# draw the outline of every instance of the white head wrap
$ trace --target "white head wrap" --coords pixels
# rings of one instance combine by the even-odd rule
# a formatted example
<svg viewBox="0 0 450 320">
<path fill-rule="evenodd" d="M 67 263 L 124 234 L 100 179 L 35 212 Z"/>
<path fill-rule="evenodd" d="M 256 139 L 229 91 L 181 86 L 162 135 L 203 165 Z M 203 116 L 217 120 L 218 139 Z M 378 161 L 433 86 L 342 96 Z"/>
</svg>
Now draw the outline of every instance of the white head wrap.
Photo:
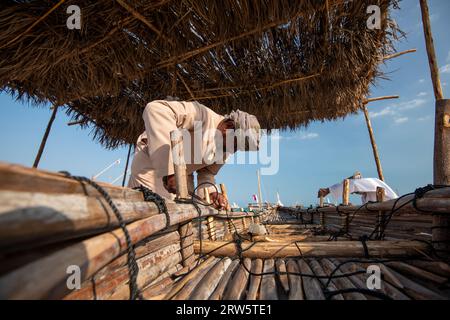
<svg viewBox="0 0 450 320">
<path fill-rule="evenodd" d="M 233 121 L 235 125 L 235 129 L 236 135 L 238 139 L 238 150 L 243 151 L 255 151 L 259 150 L 259 145 L 261 134 L 261 130 L 260 125 L 256 117 L 240 110 L 236 110 L 225 116 L 225 119 L 229 119 Z"/>
</svg>

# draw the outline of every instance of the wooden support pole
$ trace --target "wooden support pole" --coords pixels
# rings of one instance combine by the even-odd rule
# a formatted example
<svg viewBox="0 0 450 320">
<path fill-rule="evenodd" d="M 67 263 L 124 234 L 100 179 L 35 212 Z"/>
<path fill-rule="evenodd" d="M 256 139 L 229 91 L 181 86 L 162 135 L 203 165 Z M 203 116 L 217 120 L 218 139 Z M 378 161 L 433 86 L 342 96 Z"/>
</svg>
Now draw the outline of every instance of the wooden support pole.
<svg viewBox="0 0 450 320">
<path fill-rule="evenodd" d="M 343 185 L 343 204 L 344 206 L 348 206 L 350 203 L 349 204 L 350 190 L 350 181 L 349 179 L 345 179 Z M 349 215 L 347 214 L 343 214 L 342 219 L 342 227 L 343 231 L 348 232 L 349 226 Z"/>
<path fill-rule="evenodd" d="M 349 179 L 345 179 L 343 183 L 343 186 L 342 205 L 347 206 L 349 205 L 350 187 L 350 181 Z"/>
<path fill-rule="evenodd" d="M 129 147 L 128 151 L 127 158 L 124 171 L 122 183 L 122 187 L 125 187 L 126 179 L 128 171 L 128 167 L 131 153 L 132 148 L 132 144 L 130 144 Z"/>
<path fill-rule="evenodd" d="M 384 211 L 379 210 L 381 211 L 378 212 L 377 221 L 377 231 L 378 239 L 382 240 L 381 239 L 384 231 L 383 224 L 384 226 L 385 215 Z M 381 187 L 377 187 L 376 194 L 377 202 L 381 202 L 380 203 L 385 201 L 385 189 Z"/>
<path fill-rule="evenodd" d="M 383 57 L 383 61 L 384 61 L 396 58 L 400 56 L 402 56 L 409 53 L 414 53 L 418 50 L 416 49 L 410 49 L 408 50 L 407 50 L 386 56 Z"/>
<path fill-rule="evenodd" d="M 380 101 L 385 100 L 398 99 L 401 97 L 397 95 L 392 95 L 390 96 L 384 96 L 372 98 L 369 98 L 365 100 L 363 100 L 363 105 L 365 105 L 372 102 Z"/>
<path fill-rule="evenodd" d="M 227 211 L 231 211 L 231 207 L 229 203 L 229 200 L 226 186 L 224 185 L 226 184 L 220 184 L 220 186 L 221 192 L 227 201 L 228 204 L 226 209 Z"/>
<path fill-rule="evenodd" d="M 424 32 L 431 77 L 436 101 L 435 114 L 435 134 L 434 157 L 434 184 L 439 185 L 450 185 L 450 101 L 444 99 L 440 78 L 438 64 L 436 56 L 429 12 L 428 4 L 426 0 L 420 0 Z M 433 222 L 432 241 L 436 250 L 442 255 L 448 257 L 450 256 L 450 217 L 447 215 L 440 215 L 436 213 L 433 216 Z"/>
<path fill-rule="evenodd" d="M 435 50 L 433 37 L 432 33 L 431 24 L 428 5 L 427 0 L 420 0 L 420 4 L 421 8 L 424 33 L 429 63 L 431 76 L 436 100 L 440 100 L 444 98 L 444 97 L 440 80 L 439 71 Z"/>
<path fill-rule="evenodd" d="M 210 240 L 215 241 L 216 239 L 216 231 L 214 219 L 213 217 L 208 217 L 207 220 L 208 233 Z M 211 202 L 208 188 L 204 188 L 203 191 L 204 195 L 204 199 L 207 204 L 210 204 Z"/>
<path fill-rule="evenodd" d="M 189 195 L 188 191 L 186 170 L 186 166 L 184 157 L 183 136 L 181 130 L 175 130 L 170 133 L 172 148 L 172 156 L 173 160 L 177 191 L 177 199 L 187 199 Z M 188 222 L 188 223 L 180 225 L 179 229 L 181 245 L 181 252 L 183 260 L 183 266 L 188 267 L 192 265 L 194 260 L 193 243 L 193 227 L 192 222 Z"/>
<path fill-rule="evenodd" d="M 364 104 L 363 109 L 364 113 L 367 127 L 368 129 L 370 139 L 374 157 L 376 165 L 379 178 L 382 181 L 384 181 L 384 177 L 380 159 L 376 142 L 372 126 L 370 119 L 368 110 L 366 106 Z"/>
<path fill-rule="evenodd" d="M 187 223 L 180 225 L 179 230 L 181 247 L 182 263 L 183 267 L 188 267 L 192 266 L 195 259 L 194 255 L 194 251 L 193 242 L 194 244 L 193 225 L 191 221 Z"/>
<path fill-rule="evenodd" d="M 323 228 L 325 225 L 325 217 L 323 213 L 320 213 L 320 223 Z M 324 196 L 322 195 L 320 195 L 319 200 L 319 207 L 322 208 L 324 207 Z"/>
<path fill-rule="evenodd" d="M 58 107 L 59 106 L 54 106 L 51 116 L 48 123 L 43 137 L 39 148 L 38 152 L 34 161 L 33 167 L 36 168 L 38 167 L 39 163 L 43 153 L 47 140 L 57 113 Z"/>
<path fill-rule="evenodd" d="M 435 138 L 434 159 L 434 185 L 450 185 L 450 100 L 446 99 L 447 100 L 438 100 L 436 103 Z M 440 214 L 436 212 L 433 215 L 432 240 L 435 248 L 441 256 L 450 257 L 450 215 L 446 214 Z"/>
<path fill-rule="evenodd" d="M 186 165 L 184 155 L 183 136 L 181 130 L 175 130 L 170 133 L 172 148 L 172 156 L 173 160 L 177 191 L 177 199 L 187 199 L 189 195 L 188 192 L 187 180 L 186 169 Z"/>
</svg>

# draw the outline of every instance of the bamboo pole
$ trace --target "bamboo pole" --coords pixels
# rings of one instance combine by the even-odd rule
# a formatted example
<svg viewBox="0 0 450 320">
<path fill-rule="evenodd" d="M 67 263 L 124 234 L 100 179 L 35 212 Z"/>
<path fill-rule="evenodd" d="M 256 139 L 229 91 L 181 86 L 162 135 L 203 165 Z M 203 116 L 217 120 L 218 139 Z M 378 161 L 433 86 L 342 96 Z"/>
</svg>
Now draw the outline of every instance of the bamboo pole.
<svg viewBox="0 0 450 320">
<path fill-rule="evenodd" d="M 384 61 L 396 58 L 400 56 L 402 56 L 409 53 L 413 53 L 417 52 L 417 49 L 411 49 L 407 50 L 393 54 L 386 56 L 383 57 L 383 61 Z"/>
<path fill-rule="evenodd" d="M 374 134 L 373 129 L 369 115 L 368 109 L 367 108 L 364 104 L 363 109 L 364 113 L 367 127 L 369 134 L 370 139 L 373 153 L 376 165 L 379 178 L 382 181 L 384 181 L 384 177 L 380 159 L 378 151 L 378 148 L 376 143 Z"/>
<path fill-rule="evenodd" d="M 380 210 L 379 212 L 378 210 L 377 225 L 378 231 L 377 229 L 378 239 L 382 240 L 381 239 L 383 234 L 383 227 L 385 217 L 384 212 Z M 377 202 L 384 202 L 385 198 L 385 189 L 380 187 L 377 187 L 376 194 Z"/>
<path fill-rule="evenodd" d="M 181 130 L 173 130 L 170 134 L 172 149 L 172 156 L 173 160 L 177 191 L 177 199 L 187 199 L 189 195 L 188 192 L 187 180 L 186 169 L 186 165 L 184 155 L 183 135 Z"/>
<path fill-rule="evenodd" d="M 37 154 L 33 164 L 33 168 L 37 168 L 39 164 L 42 155 L 50 132 L 58 110 L 58 106 L 54 106 L 51 116 L 48 123 L 43 137 Z"/>
<path fill-rule="evenodd" d="M 435 51 L 434 43 L 431 26 L 428 4 L 426 0 L 420 0 L 425 41 L 426 45 L 431 77 L 436 101 L 435 115 L 435 133 L 434 156 L 434 184 L 439 185 L 450 185 L 450 101 L 444 99 L 439 73 L 439 69 Z M 435 245 L 435 249 L 442 253 L 446 256 L 450 256 L 450 217 L 437 214 L 433 216 L 433 233 L 432 240 Z"/>
<path fill-rule="evenodd" d="M 348 206 L 349 204 L 350 189 L 349 191 L 350 184 L 350 180 L 349 179 L 345 179 L 343 183 L 343 187 L 342 204 L 344 206 Z"/>
<path fill-rule="evenodd" d="M 127 158 L 124 171 L 122 183 L 122 187 L 125 187 L 126 179 L 128 171 L 128 167 L 131 153 L 132 146 L 130 143 L 128 151 Z"/>
<path fill-rule="evenodd" d="M 389 96 L 384 96 L 372 98 L 369 98 L 365 100 L 363 100 L 363 105 L 365 105 L 372 102 L 386 100 L 396 99 L 401 98 L 397 95 L 391 95 Z"/>
<path fill-rule="evenodd" d="M 227 206 L 226 211 L 231 211 L 231 207 L 229 203 L 229 200 L 226 186 L 224 185 L 226 184 L 220 184 L 220 186 L 221 192 L 227 201 L 228 205 Z"/>
<path fill-rule="evenodd" d="M 431 24 L 428 5 L 427 0 L 420 0 L 420 5 L 421 9 L 423 26 L 425 39 L 430 69 L 434 92 L 436 100 L 442 100 L 444 97 L 441 84 L 438 65 L 435 50 L 433 37 L 432 33 Z"/>
</svg>

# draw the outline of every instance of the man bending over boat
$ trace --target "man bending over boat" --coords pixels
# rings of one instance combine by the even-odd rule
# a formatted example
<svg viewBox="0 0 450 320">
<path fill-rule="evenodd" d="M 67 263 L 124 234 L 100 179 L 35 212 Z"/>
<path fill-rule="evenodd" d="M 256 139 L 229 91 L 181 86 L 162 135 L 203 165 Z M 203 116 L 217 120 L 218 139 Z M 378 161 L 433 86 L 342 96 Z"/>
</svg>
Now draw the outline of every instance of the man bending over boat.
<svg viewBox="0 0 450 320">
<path fill-rule="evenodd" d="M 176 193 L 176 188 L 170 138 L 170 132 L 179 129 L 188 134 L 188 139 L 184 134 L 184 149 L 188 180 L 188 189 L 191 194 L 194 189 L 194 172 L 197 172 L 197 185 L 206 183 L 215 184 L 215 177 L 229 156 L 237 151 L 255 151 L 259 150 L 260 132 L 260 126 L 256 117 L 240 110 L 235 111 L 225 116 L 220 115 L 198 102 L 192 102 L 157 100 L 148 104 L 143 113 L 145 131 L 138 138 L 131 168 L 131 174 L 128 186 L 132 188 L 144 186 L 164 197 L 172 199 Z M 210 185 L 209 189 L 211 201 L 219 208 L 228 206 L 225 197 L 217 192 L 215 188 Z"/>
</svg>

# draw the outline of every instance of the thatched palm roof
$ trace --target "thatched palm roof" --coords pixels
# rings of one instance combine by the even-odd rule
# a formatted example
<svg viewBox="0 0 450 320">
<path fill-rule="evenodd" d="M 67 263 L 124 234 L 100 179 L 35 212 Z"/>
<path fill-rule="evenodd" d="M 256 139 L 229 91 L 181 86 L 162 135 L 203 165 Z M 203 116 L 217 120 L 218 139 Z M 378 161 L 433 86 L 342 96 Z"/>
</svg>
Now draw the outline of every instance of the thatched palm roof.
<svg viewBox="0 0 450 320">
<path fill-rule="evenodd" d="M 65 106 L 74 119 L 95 124 L 95 135 L 106 147 L 114 147 L 121 143 L 133 143 L 143 129 L 142 110 L 149 101 L 171 95 L 184 100 L 196 99 L 223 114 L 237 108 L 255 113 L 266 128 L 296 128 L 315 120 L 331 120 L 359 110 L 360 100 L 368 94 L 369 86 L 379 74 L 380 58 L 393 51 L 392 42 L 396 36 L 396 27 L 389 19 L 385 19 L 380 30 L 369 30 L 365 24 L 369 16 L 365 11 L 369 5 L 378 4 L 389 18 L 388 10 L 398 5 L 396 0 L 122 0 L 70 0 L 64 1 L 2 0 L 0 4 L 0 89 L 37 103 L 47 102 Z M 82 30 L 68 30 L 66 8 L 72 4 L 81 7 Z"/>
</svg>

